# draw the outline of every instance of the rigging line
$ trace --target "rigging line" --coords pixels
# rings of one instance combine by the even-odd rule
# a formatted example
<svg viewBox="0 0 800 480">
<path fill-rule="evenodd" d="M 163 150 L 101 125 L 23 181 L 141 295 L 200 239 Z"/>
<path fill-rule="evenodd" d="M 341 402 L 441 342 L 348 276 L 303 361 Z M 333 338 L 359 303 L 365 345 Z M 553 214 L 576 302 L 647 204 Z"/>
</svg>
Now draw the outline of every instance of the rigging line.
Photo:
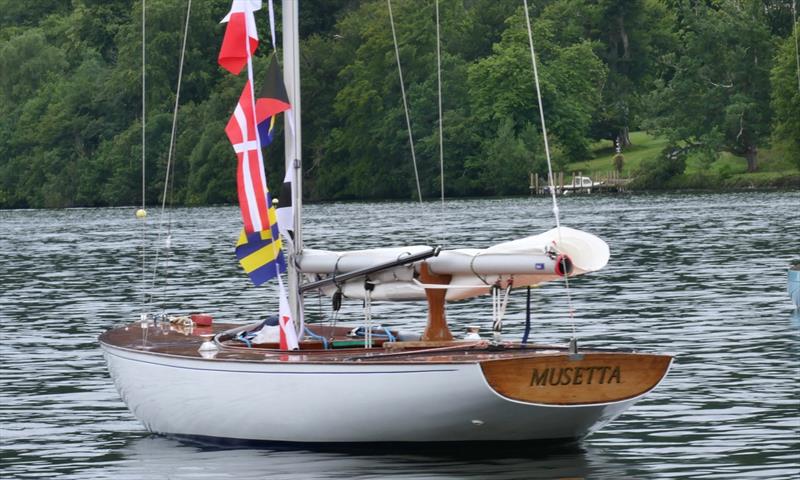
<svg viewBox="0 0 800 480">
<path fill-rule="evenodd" d="M 146 185 L 146 179 L 145 146 L 146 132 L 145 128 L 146 124 L 146 96 L 146 59 L 145 55 L 146 43 L 146 0 L 142 0 L 142 134 L 142 209 L 145 209 L 146 193 L 145 189 Z"/>
<path fill-rule="evenodd" d="M 161 240 L 166 207 L 166 202 L 168 191 L 170 184 L 170 175 L 173 163 L 172 160 L 175 144 L 176 129 L 183 69 L 191 9 L 192 0 L 188 0 L 179 66 L 171 133 L 165 175 L 164 188 L 162 196 L 161 212 L 159 220 L 159 227 L 157 239 L 157 245 L 159 245 Z M 156 250 L 154 262 L 151 289 L 153 289 L 156 281 L 159 262 L 159 255 L 161 248 L 160 245 Z M 169 222 L 168 227 L 170 233 L 171 231 L 171 215 L 169 215 Z M 166 282 L 164 294 L 166 294 Z M 170 249 L 168 247 L 167 255 Z"/>
<path fill-rule="evenodd" d="M 525 17 L 533 70 L 542 130 L 542 134 L 548 168 L 548 177 L 551 195 L 559 245 L 562 243 L 561 234 L 558 203 L 556 197 L 551 158 L 548 139 L 538 72 L 532 34 L 528 4 L 527 0 L 523 0 Z M 573 310 L 569 285 L 568 275 L 564 274 L 564 279 L 570 318 L 572 324 L 573 338 L 575 337 L 576 333 Z"/>
<path fill-rule="evenodd" d="M 171 247 L 171 235 L 172 217 L 174 202 L 175 163 L 172 159 L 176 148 L 175 143 L 177 119 L 179 104 L 180 90 L 188 32 L 192 0 L 188 0 L 186 16 L 184 28 L 184 34 L 179 67 L 178 84 L 176 90 L 176 101 L 173 116 L 173 120 L 168 159 L 166 177 L 169 181 L 169 191 L 165 182 L 164 198 L 162 198 L 162 213 L 163 215 L 167 192 L 169 192 L 170 204 L 170 208 L 167 212 L 167 231 L 165 243 L 166 249 L 165 270 L 167 269 L 172 252 Z M 168 279 L 167 272 L 165 271 L 164 280 L 163 297 L 166 298 L 168 283 Z"/>
<path fill-rule="evenodd" d="M 142 94 L 142 118 L 141 145 L 142 153 L 141 158 L 142 168 L 142 204 L 141 209 L 145 212 L 146 200 L 146 118 L 146 60 L 145 56 L 146 40 L 146 0 L 142 0 Z M 142 285 L 143 305 L 147 304 L 146 256 L 147 245 L 146 242 L 146 228 L 147 222 L 146 215 L 141 218 L 142 222 L 142 255 L 141 259 L 142 265 Z"/>
<path fill-rule="evenodd" d="M 441 212 L 441 218 L 440 226 L 445 220 L 445 201 L 444 178 L 443 143 L 443 125 L 442 102 L 441 58 L 440 24 L 439 7 L 439 1 L 435 0 L 436 22 L 437 59 L 438 100 L 439 126 L 439 149 L 440 171 Z M 446 228 L 441 228 L 442 240 L 442 245 L 446 245 Z"/>
<path fill-rule="evenodd" d="M 272 39 L 273 52 L 277 52 L 276 36 L 275 31 L 275 12 L 273 2 L 273 0 L 268 0 L 268 14 L 270 23 L 271 41 Z"/>
<path fill-rule="evenodd" d="M 387 0 L 388 9 L 395 52 L 398 69 L 402 97 L 410 145 L 412 157 L 413 166 L 420 206 L 423 206 L 423 201 L 416 159 L 409 110 L 406 95 L 400 59 L 399 48 L 396 33 L 391 4 L 391 0 Z"/>
<path fill-rule="evenodd" d="M 167 211 L 167 231 L 165 243 L 166 251 L 165 265 L 169 265 L 170 258 L 172 253 L 171 246 L 171 230 L 174 207 L 174 199 L 175 167 L 175 162 L 172 162 L 172 166 L 169 175 L 169 204 L 170 208 Z M 164 276 L 163 298 L 166 298 L 168 283 L 168 277 L 166 272 Z"/>
</svg>

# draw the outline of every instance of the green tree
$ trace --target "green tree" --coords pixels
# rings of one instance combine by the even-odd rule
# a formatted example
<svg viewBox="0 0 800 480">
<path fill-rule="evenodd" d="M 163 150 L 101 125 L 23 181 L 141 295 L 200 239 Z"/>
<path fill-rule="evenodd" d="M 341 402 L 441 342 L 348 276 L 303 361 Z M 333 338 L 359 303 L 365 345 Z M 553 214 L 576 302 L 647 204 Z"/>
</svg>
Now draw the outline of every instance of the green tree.
<svg viewBox="0 0 800 480">
<path fill-rule="evenodd" d="M 537 165 L 535 151 L 542 146 L 536 141 L 541 138 L 533 124 L 527 124 L 520 133 L 515 132 L 515 127 L 511 118 L 505 118 L 500 124 L 495 135 L 484 140 L 482 150 L 486 156 L 481 158 L 473 157 L 468 161 L 465 167 L 477 173 L 473 189 L 479 193 L 494 195 L 517 195 L 526 193 L 528 189 L 528 174 L 532 171 L 546 170 L 546 165 L 540 160 Z"/>
<path fill-rule="evenodd" d="M 772 56 L 773 42 L 766 25 L 760 3 L 755 1 L 737 2 L 730 0 L 720 0 L 712 6 L 692 4 L 681 9 L 682 25 L 678 33 L 682 45 L 677 53 L 666 60 L 673 66 L 660 80 L 654 93 L 649 99 L 652 109 L 652 117 L 649 126 L 657 132 L 666 134 L 674 145 L 696 145 L 715 150 L 726 150 L 746 158 L 748 172 L 757 170 L 758 147 L 767 141 L 770 122 L 769 91 L 769 73 Z"/>
<path fill-rule="evenodd" d="M 547 22 L 554 25 L 551 40 L 554 44 L 565 47 L 583 41 L 591 42 L 594 52 L 605 64 L 607 75 L 602 81 L 602 100 L 592 122 L 590 136 L 595 139 L 620 140 L 623 146 L 630 144 L 629 131 L 638 126 L 643 114 L 643 97 L 649 90 L 650 86 L 661 70 L 660 57 L 674 47 L 674 36 L 671 30 L 674 18 L 659 0 L 558 0 L 546 6 L 535 23 Z"/>
<path fill-rule="evenodd" d="M 303 84 L 319 90 L 303 92 L 311 95 L 311 108 L 325 115 L 313 114 L 313 125 L 319 128 L 310 133 L 311 152 L 306 151 L 306 163 L 315 174 L 309 183 L 315 187 L 314 193 L 322 198 L 387 197 L 409 198 L 416 193 L 414 174 L 388 11 L 383 1 L 364 3 L 359 9 L 343 16 L 331 38 L 310 38 L 306 43 L 310 48 L 309 64 L 317 66 Z M 433 4 L 418 1 L 393 4 L 394 17 L 415 143 L 423 195 L 427 197 L 438 194 L 438 113 L 436 91 L 436 51 Z M 463 109 L 466 71 L 462 58 L 448 53 L 448 43 L 463 36 L 464 24 L 452 12 L 457 2 L 442 2 L 443 73 L 443 97 L 447 116 L 454 109 Z M 451 158 L 446 160 L 450 178 L 455 178 L 464 162 Z M 444 121 L 446 132 L 463 127 Z M 325 89 L 333 90 L 334 94 L 324 93 Z M 310 111 L 304 107 L 304 117 Z"/>
<path fill-rule="evenodd" d="M 548 21 L 535 22 L 534 40 L 538 56 L 543 105 L 551 134 L 566 153 L 567 158 L 574 160 L 588 154 L 588 135 L 592 120 L 599 107 L 603 80 L 607 72 L 601 61 L 594 53 L 591 42 L 582 41 L 566 46 L 559 46 L 552 41 L 557 25 Z M 521 10 L 508 21 L 508 27 L 501 42 L 495 45 L 493 55 L 480 60 L 470 67 L 470 92 L 475 120 L 486 125 L 496 124 L 507 118 L 511 118 L 516 132 L 520 132 L 526 124 L 538 124 L 539 115 L 531 64 L 531 59 L 525 22 Z"/>
<path fill-rule="evenodd" d="M 800 74 L 797 57 L 797 47 L 794 36 L 789 36 L 782 43 L 777 51 L 775 61 L 771 73 L 772 91 L 771 104 L 774 111 L 772 139 L 775 144 L 786 146 L 786 153 L 794 158 L 796 164 L 800 167 Z M 794 27 L 800 29 L 800 23 Z"/>
</svg>

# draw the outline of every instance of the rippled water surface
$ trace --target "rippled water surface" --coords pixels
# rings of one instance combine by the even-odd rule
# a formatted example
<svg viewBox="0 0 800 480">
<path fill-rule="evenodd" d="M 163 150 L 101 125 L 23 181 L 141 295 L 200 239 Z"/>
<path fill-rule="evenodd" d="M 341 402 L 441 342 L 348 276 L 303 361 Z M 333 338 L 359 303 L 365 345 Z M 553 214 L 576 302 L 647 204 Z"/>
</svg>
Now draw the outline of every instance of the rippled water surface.
<svg viewBox="0 0 800 480">
<path fill-rule="evenodd" d="M 613 256 L 606 270 L 571 281 L 570 294 L 581 345 L 632 347 L 678 355 L 665 383 L 609 426 L 575 446 L 555 449 L 534 445 L 436 451 L 424 448 L 413 451 L 321 451 L 247 446 L 223 448 L 190 444 L 146 433 L 121 402 L 106 371 L 96 338 L 104 329 L 134 319 L 142 309 L 141 223 L 134 220 L 133 209 L 86 209 L 47 211 L 0 211 L 0 478 L 150 479 L 245 478 L 703 478 L 800 478 L 799 320 L 788 299 L 786 266 L 800 260 L 800 192 L 719 194 L 566 197 L 561 202 L 562 224 L 594 232 L 610 244 Z M 550 229 L 553 223 L 547 198 L 449 201 L 444 210 L 433 204 L 425 213 L 414 203 L 350 203 L 306 206 L 307 244 L 323 248 L 354 248 L 444 241 L 450 247 L 481 247 Z M 271 288 L 253 288 L 237 266 L 231 249 L 240 226 L 235 207 L 179 209 L 171 213 L 172 246 L 153 288 L 158 304 L 171 311 L 208 311 L 219 320 L 248 321 L 276 307 Z M 563 283 L 535 289 L 533 310 L 536 341 L 564 342 L 572 332 L 568 300 Z M 422 304 L 377 304 L 373 315 L 385 324 L 422 328 L 425 313 Z M 490 298 L 450 305 L 449 317 L 455 332 L 468 323 L 491 322 Z M 512 297 L 505 324 L 508 336 L 520 336 L 524 315 L 524 293 Z M 306 300 L 310 318 L 325 317 L 330 303 L 313 298 Z M 146 225 L 149 243 L 160 246 L 156 228 L 163 219 L 152 213 Z M 360 304 L 346 304 L 342 316 L 360 316 Z"/>
</svg>

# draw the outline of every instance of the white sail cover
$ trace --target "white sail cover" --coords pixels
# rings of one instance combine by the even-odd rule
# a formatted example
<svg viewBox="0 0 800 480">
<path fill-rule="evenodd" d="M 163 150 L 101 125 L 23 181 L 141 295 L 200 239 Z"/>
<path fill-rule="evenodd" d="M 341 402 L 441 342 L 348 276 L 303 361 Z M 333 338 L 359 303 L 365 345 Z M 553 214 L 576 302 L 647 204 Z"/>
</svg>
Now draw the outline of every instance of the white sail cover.
<svg viewBox="0 0 800 480">
<path fill-rule="evenodd" d="M 573 266 L 572 276 L 599 270 L 607 264 L 610 254 L 608 244 L 592 234 L 566 227 L 561 227 L 541 234 L 503 243 L 484 249 L 458 249 L 442 251 L 439 255 L 408 265 L 402 265 L 370 274 L 368 279 L 374 286 L 371 296 L 373 300 L 425 300 L 425 288 L 447 288 L 446 300 L 458 300 L 488 293 L 493 285 L 507 286 L 510 282 L 514 288 L 538 284 L 558 278 L 556 256 L 563 254 L 569 257 Z M 430 250 L 429 246 L 416 245 L 410 246 L 338 252 L 306 248 L 298 261 L 299 269 L 311 280 L 331 277 L 385 263 Z M 364 277 L 321 288 L 325 294 L 332 295 L 339 287 L 347 298 L 365 298 Z M 430 272 L 439 275 L 450 275 L 451 279 L 448 285 L 424 285 L 417 280 L 422 261 L 427 263 Z"/>
</svg>

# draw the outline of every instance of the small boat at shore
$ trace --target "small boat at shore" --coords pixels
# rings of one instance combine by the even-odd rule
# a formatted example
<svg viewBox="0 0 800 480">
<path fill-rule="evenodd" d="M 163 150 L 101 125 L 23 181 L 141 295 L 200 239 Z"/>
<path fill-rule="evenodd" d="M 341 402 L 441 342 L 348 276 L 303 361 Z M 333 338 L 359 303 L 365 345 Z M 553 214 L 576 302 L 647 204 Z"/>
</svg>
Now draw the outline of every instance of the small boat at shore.
<svg viewBox="0 0 800 480">
<path fill-rule="evenodd" d="M 291 207 L 290 232 L 282 236 L 289 260 L 283 261 L 279 234 L 287 226 L 271 208 L 261 161 L 260 111 L 255 97 L 250 63 L 254 2 L 233 1 L 225 43 L 230 37 L 245 48 L 249 80 L 227 130 L 240 161 L 240 187 L 262 171 L 261 183 L 239 189 L 245 226 L 238 248 L 247 251 L 239 258 L 254 282 L 276 279 L 280 284 L 277 318 L 242 325 L 234 319 L 219 323 L 206 314 L 180 315 L 146 312 L 139 320 L 105 332 L 98 338 L 112 378 L 123 401 L 148 431 L 172 435 L 222 439 L 310 443 L 522 441 L 535 440 L 577 440 L 598 430 L 657 387 L 673 363 L 671 355 L 612 348 L 579 348 L 575 337 L 566 346 L 528 343 L 529 326 L 521 341 L 502 335 L 502 323 L 510 291 L 600 270 L 609 262 L 609 245 L 594 235 L 558 225 L 550 231 L 484 248 L 445 250 L 425 244 L 343 252 L 304 248 L 301 226 L 300 121 L 297 1 L 283 0 L 286 83 L 285 105 L 291 105 L 294 122 L 287 130 L 287 177 L 291 195 L 279 207 Z M 492 336 L 469 335 L 459 339 L 449 330 L 445 302 L 492 294 Z M 372 323 L 371 301 L 427 301 L 428 310 L 425 331 L 409 333 Z M 352 318 L 349 326 L 312 324 L 303 322 L 303 294 L 316 291 L 331 298 L 335 311 L 346 298 L 364 302 L 364 318 Z M 283 297 L 282 267 L 287 268 L 288 300 Z M 401 326 L 417 319 L 391 318 L 388 323 Z"/>
</svg>

